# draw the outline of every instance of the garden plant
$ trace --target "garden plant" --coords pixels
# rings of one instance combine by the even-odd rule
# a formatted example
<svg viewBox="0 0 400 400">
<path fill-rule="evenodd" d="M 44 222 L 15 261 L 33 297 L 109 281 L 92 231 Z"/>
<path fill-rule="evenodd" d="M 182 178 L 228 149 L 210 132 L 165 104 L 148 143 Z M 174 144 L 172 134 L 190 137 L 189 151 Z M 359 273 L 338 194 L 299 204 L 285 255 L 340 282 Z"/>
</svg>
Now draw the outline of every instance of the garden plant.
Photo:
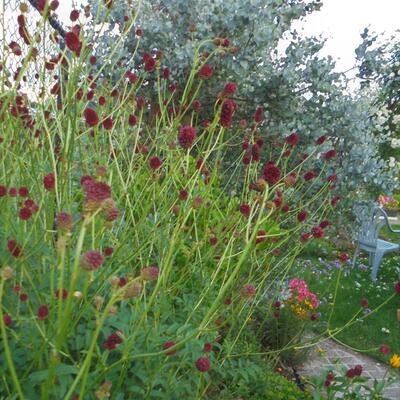
<svg viewBox="0 0 400 400">
<path fill-rule="evenodd" d="M 222 57 L 235 59 L 234 45 L 227 36 L 193 38 L 193 58 L 177 83 L 174 69 L 165 65 L 163 50 L 141 45 L 145 33 L 136 22 L 141 9 L 131 8 L 120 34 L 98 61 L 95 52 L 100 40 L 97 31 L 87 31 L 84 21 L 91 8 L 72 10 L 64 37 L 48 31 L 49 18 L 57 9 L 58 1 L 35 1 L 41 17 L 33 32 L 26 25 L 27 5 L 22 2 L 17 20 L 21 38 L 8 44 L 1 60 L 0 135 L 0 334 L 0 397 L 7 399 L 177 399 L 199 399 L 247 395 L 253 398 L 280 398 L 261 378 L 265 374 L 290 394 L 281 399 L 300 399 L 310 396 L 271 372 L 280 353 L 296 347 L 301 342 L 285 339 L 263 348 L 252 328 L 262 306 L 265 319 L 280 318 L 276 287 L 288 287 L 291 293 L 281 300 L 296 314 L 310 321 L 317 320 L 318 299 L 308 289 L 305 282 L 293 277 L 292 266 L 307 242 L 321 240 L 330 226 L 329 216 L 342 197 L 336 191 L 335 159 L 338 155 L 328 134 L 315 137 L 305 150 L 299 147 L 303 135 L 295 130 L 277 131 L 267 139 L 265 135 L 263 104 L 253 104 L 251 118 L 242 118 L 239 83 L 218 72 L 212 96 L 202 99 L 217 69 L 215 61 Z M 113 10 L 112 0 L 97 3 L 95 24 L 105 24 Z M 40 57 L 38 48 L 44 40 L 64 43 L 57 55 Z M 135 45 L 126 61 L 116 56 L 128 40 Z M 38 71 L 32 88 L 25 78 L 31 67 Z M 18 71 L 12 74 L 8 67 L 10 61 L 19 63 Z M 208 118 L 200 118 L 203 103 L 208 105 Z M 391 297 L 400 292 L 399 282 Z"/>
</svg>

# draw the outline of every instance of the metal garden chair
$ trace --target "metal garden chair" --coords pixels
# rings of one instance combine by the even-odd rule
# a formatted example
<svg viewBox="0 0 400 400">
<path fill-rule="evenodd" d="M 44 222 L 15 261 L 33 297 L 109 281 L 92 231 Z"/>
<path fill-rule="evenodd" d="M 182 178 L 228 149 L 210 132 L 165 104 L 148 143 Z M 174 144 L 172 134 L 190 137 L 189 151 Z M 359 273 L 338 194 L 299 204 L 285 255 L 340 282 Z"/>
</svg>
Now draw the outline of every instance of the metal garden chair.
<svg viewBox="0 0 400 400">
<path fill-rule="evenodd" d="M 368 251 L 369 255 L 369 265 L 372 266 L 371 277 L 374 282 L 377 278 L 378 270 L 384 254 L 391 252 L 397 251 L 400 249 L 400 245 L 398 244 L 379 239 L 379 233 L 383 226 L 387 226 L 392 233 L 400 233 L 400 230 L 394 230 L 391 226 L 386 213 L 382 208 L 377 207 L 373 209 L 371 214 L 370 210 L 364 210 L 356 215 L 360 221 L 360 227 L 358 235 L 358 241 L 353 259 L 353 267 L 360 250 Z"/>
</svg>

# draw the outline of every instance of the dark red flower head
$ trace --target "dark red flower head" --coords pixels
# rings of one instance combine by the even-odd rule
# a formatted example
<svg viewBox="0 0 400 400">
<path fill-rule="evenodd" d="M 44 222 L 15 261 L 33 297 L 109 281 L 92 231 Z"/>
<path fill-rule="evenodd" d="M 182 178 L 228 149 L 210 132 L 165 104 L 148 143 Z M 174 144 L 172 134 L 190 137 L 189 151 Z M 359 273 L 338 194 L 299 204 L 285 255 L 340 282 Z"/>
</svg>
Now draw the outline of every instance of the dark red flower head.
<svg viewBox="0 0 400 400">
<path fill-rule="evenodd" d="M 71 11 L 70 15 L 70 19 L 72 22 L 76 22 L 74 21 L 78 20 L 79 16 L 79 10 L 77 10 L 75 9 Z"/>
<path fill-rule="evenodd" d="M 316 144 L 319 145 L 323 144 L 325 142 L 326 138 L 326 136 L 321 136 L 316 140 Z"/>
<path fill-rule="evenodd" d="M 391 348 L 388 346 L 383 344 L 383 345 L 380 346 L 379 350 L 382 354 L 387 355 L 391 352 Z"/>
<path fill-rule="evenodd" d="M 395 292 L 396 291 L 399 295 L 400 293 L 400 281 L 398 282 L 394 285 Z"/>
<path fill-rule="evenodd" d="M 306 220 L 307 216 L 308 215 L 306 211 L 303 210 L 298 213 L 297 218 L 299 222 L 304 222 Z"/>
<path fill-rule="evenodd" d="M 316 227 L 312 228 L 312 235 L 316 238 L 322 238 L 324 236 L 324 232 L 323 229 L 318 226 L 319 227 Z"/>
<path fill-rule="evenodd" d="M 305 181 L 309 181 L 315 178 L 316 177 L 316 173 L 312 170 L 311 170 L 307 172 L 306 172 L 303 177 Z"/>
<path fill-rule="evenodd" d="M 65 300 L 67 298 L 68 294 L 68 293 L 67 289 L 63 288 L 62 290 L 62 294 L 61 296 L 62 300 Z M 55 292 L 55 298 L 58 300 L 60 297 L 60 292 L 58 288 Z"/>
<path fill-rule="evenodd" d="M 17 243 L 16 241 L 11 239 L 12 240 L 8 240 L 7 245 L 8 250 L 13 257 L 18 258 L 21 256 L 22 251 L 20 247 Z"/>
<path fill-rule="evenodd" d="M 41 305 L 38 309 L 37 316 L 39 320 L 43 320 L 47 318 L 49 313 L 48 307 L 45 305 Z"/>
<path fill-rule="evenodd" d="M 188 149 L 192 147 L 196 139 L 196 129 L 189 125 L 185 125 L 187 126 L 182 126 L 178 135 L 178 140 L 181 147 L 185 149 Z"/>
<path fill-rule="evenodd" d="M 209 65 L 205 64 L 199 70 L 198 74 L 201 79 L 206 79 L 210 78 L 213 74 L 213 67 Z"/>
<path fill-rule="evenodd" d="M 64 212 L 59 212 L 56 217 L 56 221 L 57 229 L 61 231 L 65 231 L 66 232 L 71 230 L 73 225 L 73 219 L 71 215 L 71 214 Z"/>
<path fill-rule="evenodd" d="M 281 172 L 279 168 L 272 162 L 267 162 L 264 167 L 262 173 L 263 177 L 270 185 L 274 185 L 275 184 L 279 181 L 281 176 Z"/>
<path fill-rule="evenodd" d="M 79 52 L 79 49 L 80 51 L 82 45 L 80 41 L 79 37 L 75 32 L 71 31 L 72 32 L 67 32 L 64 38 L 66 46 L 72 51 L 75 52 Z"/>
<path fill-rule="evenodd" d="M 92 201 L 100 203 L 110 198 L 111 198 L 111 189 L 109 185 L 104 182 L 96 181 L 91 179 L 84 183 L 86 184 L 82 187 L 86 195 L 85 202 Z"/>
<path fill-rule="evenodd" d="M 7 314 L 3 314 L 3 319 L 4 325 L 9 327 L 11 326 L 13 321 L 12 320 L 11 316 Z"/>
<path fill-rule="evenodd" d="M 54 189 L 55 185 L 55 178 L 53 173 L 48 173 L 43 179 L 43 183 L 46 190 L 50 191 Z"/>
<path fill-rule="evenodd" d="M 24 207 L 19 212 L 19 217 L 23 220 L 29 220 L 31 218 L 32 214 L 32 212 L 30 208 Z"/>
<path fill-rule="evenodd" d="M 299 141 L 299 137 L 298 133 L 294 132 L 291 134 L 285 139 L 286 143 L 290 145 L 291 146 L 295 146 L 297 145 Z"/>
<path fill-rule="evenodd" d="M 326 161 L 328 161 L 334 158 L 335 156 L 336 158 L 337 153 L 335 149 L 333 149 L 329 150 L 329 151 L 325 153 L 324 157 Z"/>
<path fill-rule="evenodd" d="M 360 303 L 363 308 L 367 308 L 369 304 L 369 302 L 367 298 L 363 298 Z"/>
<path fill-rule="evenodd" d="M 195 365 L 197 369 L 201 372 L 205 372 L 209 370 L 211 367 L 211 363 L 209 359 L 205 357 L 201 357 L 196 361 Z"/>
<path fill-rule="evenodd" d="M 254 121 L 257 123 L 261 123 L 264 117 L 264 108 L 262 106 L 258 106 L 255 113 L 254 117 Z"/>
<path fill-rule="evenodd" d="M 113 126 L 113 121 L 111 117 L 106 117 L 108 118 L 104 119 L 102 125 L 103 123 L 103 128 L 107 130 L 111 130 Z"/>
<path fill-rule="evenodd" d="M 87 107 L 84 111 L 84 115 L 85 121 L 88 126 L 92 127 L 96 126 L 99 122 L 99 119 L 97 114 L 95 110 L 89 107 Z"/>
<path fill-rule="evenodd" d="M 240 213 L 246 217 L 248 218 L 250 215 L 251 209 L 250 205 L 246 204 L 241 204 L 239 208 Z"/>
<path fill-rule="evenodd" d="M 224 95 L 229 96 L 233 95 L 237 90 L 237 85 L 235 83 L 231 82 L 227 82 L 224 87 L 223 92 Z"/>
<path fill-rule="evenodd" d="M 176 345 L 176 342 L 172 341 L 168 341 L 170 342 L 166 342 L 163 346 L 163 350 L 166 350 Z M 177 352 L 177 350 L 176 349 L 166 353 L 164 353 L 168 356 L 172 356 L 176 354 Z"/>
<path fill-rule="evenodd" d="M 90 271 L 98 269 L 102 264 L 104 260 L 104 258 L 102 254 L 98 251 L 94 250 L 90 250 L 82 254 L 80 260 L 80 264 L 82 268 L 86 271 Z"/>
<path fill-rule="evenodd" d="M 113 332 L 106 340 L 103 344 L 103 347 L 108 350 L 110 351 L 115 349 L 119 344 L 123 343 L 122 337 L 120 336 L 119 332 Z"/>
<path fill-rule="evenodd" d="M 236 103 L 232 100 L 225 100 L 222 106 L 220 118 L 220 122 L 223 127 L 228 128 L 231 126 L 234 112 L 236 108 Z"/>
<path fill-rule="evenodd" d="M 160 168 L 162 164 L 162 162 L 160 158 L 156 156 L 151 156 L 149 160 L 149 165 L 151 169 L 156 170 Z"/>
</svg>

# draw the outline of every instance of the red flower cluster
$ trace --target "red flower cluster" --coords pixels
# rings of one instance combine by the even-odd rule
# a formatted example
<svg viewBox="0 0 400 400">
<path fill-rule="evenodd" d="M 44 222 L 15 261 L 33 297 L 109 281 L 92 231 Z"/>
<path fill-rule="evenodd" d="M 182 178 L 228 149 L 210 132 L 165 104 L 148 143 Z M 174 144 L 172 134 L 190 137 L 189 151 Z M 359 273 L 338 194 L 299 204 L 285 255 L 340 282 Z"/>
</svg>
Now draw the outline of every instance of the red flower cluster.
<svg viewBox="0 0 400 400">
<path fill-rule="evenodd" d="M 353 368 L 351 368 L 346 372 L 346 376 L 351 379 L 362 374 L 363 369 L 361 365 L 357 365 Z"/>
<path fill-rule="evenodd" d="M 96 111 L 93 109 L 89 107 L 87 107 L 84 111 L 84 116 L 86 124 L 90 127 L 92 127 L 96 126 L 99 122 L 99 118 Z"/>
<path fill-rule="evenodd" d="M 56 217 L 56 222 L 57 228 L 58 230 L 66 232 L 71 230 L 73 225 L 73 219 L 71 215 L 71 214 L 64 212 L 59 212 Z"/>
<path fill-rule="evenodd" d="M 263 169 L 262 173 L 263 177 L 270 185 L 274 185 L 275 184 L 279 181 L 281 176 L 281 172 L 279 168 L 272 162 L 271 161 L 266 163 Z"/>
<path fill-rule="evenodd" d="M 316 140 L 316 144 L 319 145 L 323 144 L 325 142 L 326 138 L 326 136 L 321 136 Z"/>
<path fill-rule="evenodd" d="M 109 351 L 114 350 L 119 344 L 123 343 L 123 340 L 118 331 L 117 332 L 113 332 L 113 333 L 109 335 L 105 342 L 103 343 L 103 347 Z"/>
<path fill-rule="evenodd" d="M 303 177 L 305 181 L 309 181 L 315 178 L 316 177 L 316 173 L 312 170 L 311 170 L 307 172 L 303 175 Z"/>
<path fill-rule="evenodd" d="M 299 222 L 304 222 L 306 219 L 308 215 L 309 214 L 305 211 L 303 210 L 298 213 L 297 218 Z"/>
<path fill-rule="evenodd" d="M 207 64 L 205 64 L 199 69 L 198 74 L 201 79 L 206 79 L 210 78 L 213 74 L 213 67 Z"/>
<path fill-rule="evenodd" d="M 21 248 L 17 243 L 16 241 L 11 239 L 12 240 L 8 240 L 7 245 L 8 250 L 13 257 L 18 258 L 21 256 L 22 252 Z"/>
<path fill-rule="evenodd" d="M 285 139 L 286 143 L 293 147 L 297 145 L 299 141 L 299 137 L 298 133 L 294 132 L 291 134 Z"/>
<path fill-rule="evenodd" d="M 261 123 L 264 117 L 264 108 L 262 106 L 258 106 L 255 113 L 254 117 L 254 121 L 257 123 Z"/>
<path fill-rule="evenodd" d="M 319 227 L 316 227 L 312 228 L 312 233 L 313 237 L 318 238 L 322 238 L 324 236 L 324 232 L 322 228 L 318 226 Z"/>
<path fill-rule="evenodd" d="M 236 108 L 236 103 L 232 100 L 225 100 L 223 103 L 220 118 L 220 122 L 223 127 L 228 128 L 232 125 L 232 121 L 234 112 Z"/>
<path fill-rule="evenodd" d="M 45 305 L 41 305 L 38 309 L 37 316 L 39 320 L 43 320 L 47 318 L 49 313 L 48 307 Z"/>
<path fill-rule="evenodd" d="M 50 191 L 54 189 L 55 185 L 55 178 L 53 173 L 48 173 L 43 179 L 43 183 L 46 190 Z"/>
<path fill-rule="evenodd" d="M 18 27 L 19 25 L 18 31 L 25 44 L 29 46 L 31 44 L 32 40 L 32 39 L 27 30 L 26 23 L 24 15 L 23 16 L 22 14 L 17 17 Z"/>
<path fill-rule="evenodd" d="M 240 213 L 246 217 L 248 218 L 250 215 L 251 209 L 250 205 L 246 204 L 241 204 L 239 208 Z"/>
<path fill-rule="evenodd" d="M 337 153 L 335 149 L 333 149 L 329 150 L 329 151 L 325 153 L 324 157 L 326 161 L 328 161 L 334 158 L 335 156 L 336 158 Z"/>
<path fill-rule="evenodd" d="M 195 363 L 196 368 L 201 372 L 205 372 L 208 371 L 211 367 L 211 363 L 209 359 L 205 357 L 200 357 Z"/>
<path fill-rule="evenodd" d="M 227 82 L 224 87 L 223 92 L 224 95 L 226 96 L 230 96 L 234 94 L 237 90 L 237 85 L 235 83 L 231 82 Z"/>
<path fill-rule="evenodd" d="M 147 72 L 152 72 L 154 71 L 156 66 L 156 62 L 154 58 L 148 53 L 144 53 L 143 57 L 144 69 Z"/>
<path fill-rule="evenodd" d="M 176 342 L 172 341 L 168 341 L 170 342 L 166 342 L 163 346 L 163 350 L 166 350 L 176 345 Z M 176 354 L 177 352 L 177 350 L 176 349 L 166 353 L 167 356 L 172 356 Z"/>
<path fill-rule="evenodd" d="M 78 57 L 80 54 L 82 46 L 82 42 L 80 40 L 79 36 L 79 32 L 76 32 L 76 30 L 72 30 L 72 31 L 66 33 L 65 38 L 64 36 L 65 43 L 69 50 L 73 51 Z"/>
<path fill-rule="evenodd" d="M 105 205 L 105 209 L 111 205 L 105 202 L 108 200 L 111 200 L 111 189 L 107 183 L 103 182 L 97 181 L 92 178 L 87 176 L 81 178 L 81 184 L 85 193 L 85 209 L 88 211 L 94 211 Z M 112 202 L 111 206 L 114 206 L 114 203 Z"/>
<path fill-rule="evenodd" d="M 102 265 L 104 260 L 104 256 L 98 251 L 94 250 L 89 250 L 81 255 L 80 261 L 80 265 L 84 271 L 92 271 L 97 269 Z"/>
<path fill-rule="evenodd" d="M 185 149 L 188 149 L 192 147 L 196 138 L 196 129 L 189 125 L 185 125 L 187 126 L 182 126 L 178 135 L 178 140 L 181 147 Z"/>
<path fill-rule="evenodd" d="M 151 169 L 156 170 L 160 168 L 162 164 L 162 162 L 160 158 L 156 156 L 151 156 L 149 160 L 149 165 Z"/>
</svg>

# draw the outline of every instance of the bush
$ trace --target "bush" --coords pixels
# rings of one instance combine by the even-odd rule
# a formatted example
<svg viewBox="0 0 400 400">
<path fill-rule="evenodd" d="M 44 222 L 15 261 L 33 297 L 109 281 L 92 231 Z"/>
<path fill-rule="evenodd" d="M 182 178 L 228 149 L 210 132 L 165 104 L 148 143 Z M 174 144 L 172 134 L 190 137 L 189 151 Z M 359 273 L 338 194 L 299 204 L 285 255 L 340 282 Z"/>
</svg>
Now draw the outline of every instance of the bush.
<svg viewBox="0 0 400 400">
<path fill-rule="evenodd" d="M 225 400 L 229 400 L 241 398 L 255 400 L 311 400 L 312 396 L 307 392 L 303 392 L 297 387 L 295 383 L 289 381 L 284 377 L 276 373 L 270 371 L 266 372 L 265 371 L 255 379 L 249 382 L 242 380 L 240 380 L 234 384 L 220 395 L 219 398 Z"/>
<path fill-rule="evenodd" d="M 202 69 L 213 57 L 225 52 L 224 42 L 212 38 L 200 43 L 180 94 L 165 72 L 161 54 L 144 52 L 141 64 L 133 70 L 113 57 L 120 41 L 114 42 L 102 66 L 110 65 L 118 79 L 110 79 L 93 65 L 92 51 L 97 43 L 89 43 L 83 29 L 73 28 L 65 35 L 66 49 L 50 61 L 37 56 L 36 45 L 20 26 L 25 45 L 18 49 L 11 42 L 6 55 L 19 62 L 20 70 L 11 77 L 5 65 L 1 72 L 1 86 L 11 88 L 0 94 L 1 167 L 0 196 L 0 261 L 2 266 L 0 288 L 0 361 L 3 369 L 1 397 L 76 399 L 112 398 L 203 398 L 212 385 L 223 384 L 230 372 L 231 358 L 243 365 L 251 355 L 244 350 L 243 342 L 258 302 L 270 286 L 285 280 L 304 243 L 324 237 L 322 222 L 340 199 L 334 191 L 336 176 L 331 167 L 337 151 L 316 146 L 306 155 L 298 149 L 299 133 L 283 134 L 268 143 L 261 139 L 262 108 L 254 107 L 255 115 L 247 135 L 233 122 L 240 107 L 233 98 L 237 84 L 219 80 L 220 92 L 212 101 L 210 119 L 202 122 L 197 113 L 199 92 L 206 78 Z M 29 66 L 41 72 L 27 97 L 21 90 L 24 72 Z M 221 170 L 232 146 L 240 148 L 240 157 L 230 170 Z M 130 19 L 120 38 L 125 40 L 135 21 Z M 61 79 L 48 87 L 58 66 Z M 234 182 L 244 182 L 239 190 L 233 191 Z M 38 26 L 45 24 L 46 10 L 42 10 L 43 18 Z M 212 49 L 205 55 L 204 46 Z M 109 0 L 102 7 L 107 11 Z"/>
</svg>

